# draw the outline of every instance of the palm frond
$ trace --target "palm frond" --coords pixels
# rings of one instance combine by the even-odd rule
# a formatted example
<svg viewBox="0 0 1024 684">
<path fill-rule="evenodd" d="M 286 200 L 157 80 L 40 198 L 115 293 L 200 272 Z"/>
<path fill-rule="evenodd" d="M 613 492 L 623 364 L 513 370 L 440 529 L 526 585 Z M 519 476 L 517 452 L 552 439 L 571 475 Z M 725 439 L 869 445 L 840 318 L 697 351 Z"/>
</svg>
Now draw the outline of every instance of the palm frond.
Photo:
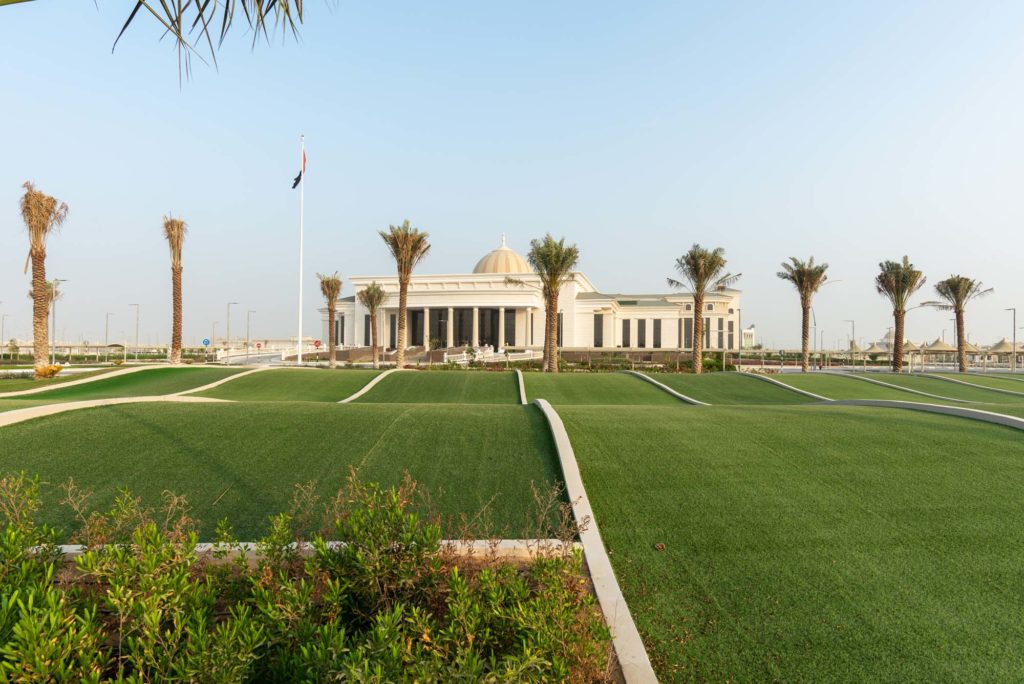
<svg viewBox="0 0 1024 684">
<path fill-rule="evenodd" d="M 66 220 L 68 212 L 68 205 L 36 189 L 32 181 L 27 181 L 22 185 L 25 191 L 20 200 L 20 211 L 29 236 L 30 248 L 30 253 L 45 253 L 46 242 L 49 235 L 60 228 Z"/>
<path fill-rule="evenodd" d="M 925 276 L 910 263 L 908 257 L 904 256 L 901 262 L 890 261 L 880 262 L 879 267 L 880 271 L 875 280 L 876 289 L 879 294 L 887 298 L 892 305 L 894 311 L 905 311 L 911 296 L 925 284 L 926 280 Z"/>
<path fill-rule="evenodd" d="M 676 271 L 681 275 L 680 279 L 667 278 L 668 285 L 680 289 L 688 287 L 695 297 L 700 298 L 709 290 L 724 290 L 737 282 L 742 275 L 724 272 L 727 262 L 723 248 L 706 249 L 696 242 L 688 252 L 676 259 L 674 266 Z"/>
<path fill-rule="evenodd" d="M 336 307 L 342 288 L 342 281 L 338 272 L 329 275 L 317 273 L 320 285 L 321 292 L 324 297 L 328 307 L 332 309 Z"/>
<path fill-rule="evenodd" d="M 430 250 L 429 234 L 411 226 L 409 220 L 404 220 L 400 226 L 389 225 L 388 231 L 379 231 L 380 236 L 387 246 L 395 261 L 400 281 L 407 281 L 415 267 L 426 257 Z"/>
<path fill-rule="evenodd" d="M 188 232 L 188 226 L 184 220 L 168 215 L 163 218 L 163 227 L 164 235 L 168 243 L 171 257 L 172 268 L 176 269 L 180 269 L 182 265 L 182 256 L 184 240 Z"/>
<path fill-rule="evenodd" d="M 944 310 L 963 311 L 971 300 L 989 295 L 993 292 L 993 288 L 985 288 L 982 282 L 960 275 L 951 275 L 950 277 L 935 284 L 936 293 L 941 297 L 942 301 L 925 302 L 924 305 L 931 306 L 937 309 Z"/>
<path fill-rule="evenodd" d="M 357 293 L 357 297 L 360 302 L 373 316 L 384 303 L 387 295 L 383 288 L 375 281 Z"/>
</svg>

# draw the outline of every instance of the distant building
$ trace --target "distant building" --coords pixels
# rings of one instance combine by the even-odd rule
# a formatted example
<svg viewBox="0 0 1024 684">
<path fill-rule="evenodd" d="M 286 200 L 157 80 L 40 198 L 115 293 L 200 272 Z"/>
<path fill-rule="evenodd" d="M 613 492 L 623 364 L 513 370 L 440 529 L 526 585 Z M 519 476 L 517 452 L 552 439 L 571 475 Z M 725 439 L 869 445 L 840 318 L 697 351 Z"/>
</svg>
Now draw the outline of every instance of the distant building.
<svg viewBox="0 0 1024 684">
<path fill-rule="evenodd" d="M 479 260 L 471 273 L 450 275 L 412 275 L 408 298 L 408 345 L 423 347 L 489 346 L 497 348 L 541 349 L 543 345 L 545 311 L 539 280 L 525 259 L 506 245 L 504 235 L 500 246 Z M 692 295 L 682 291 L 664 294 L 608 294 L 600 292 L 584 274 L 577 272 L 560 292 L 558 346 L 568 349 L 692 349 L 694 315 Z M 709 350 L 738 349 L 738 314 L 741 291 L 730 289 L 706 295 L 705 306 L 704 349 Z M 375 281 L 389 294 L 378 319 L 380 344 L 392 350 L 397 344 L 398 275 L 350 276 L 356 294 Z M 336 331 L 340 347 L 361 347 L 370 345 L 370 316 L 354 295 L 339 301 Z M 321 309 L 324 343 L 328 338 L 326 307 Z M 508 276 L 523 282 L 523 286 L 505 282 Z M 753 344 L 753 326 L 749 338 Z"/>
<path fill-rule="evenodd" d="M 757 347 L 756 329 L 754 325 L 751 325 L 742 331 L 742 349 L 753 349 Z"/>
</svg>

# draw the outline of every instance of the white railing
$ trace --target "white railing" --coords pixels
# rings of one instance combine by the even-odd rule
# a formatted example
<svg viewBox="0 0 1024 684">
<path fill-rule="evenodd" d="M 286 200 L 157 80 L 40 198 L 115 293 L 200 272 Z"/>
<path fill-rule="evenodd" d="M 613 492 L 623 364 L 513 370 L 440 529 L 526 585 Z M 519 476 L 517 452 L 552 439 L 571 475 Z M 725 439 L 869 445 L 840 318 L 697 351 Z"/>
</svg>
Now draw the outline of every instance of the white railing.
<svg viewBox="0 0 1024 684">
<path fill-rule="evenodd" d="M 477 361 L 485 363 L 498 363 L 506 361 L 513 361 L 530 360 L 538 357 L 535 351 L 527 350 L 522 352 L 508 353 L 500 349 L 495 351 L 493 347 L 487 346 L 472 349 L 474 351 L 465 351 L 455 354 L 445 353 L 444 358 L 445 363 L 454 363 L 460 365 L 467 365 L 472 361 Z"/>
</svg>

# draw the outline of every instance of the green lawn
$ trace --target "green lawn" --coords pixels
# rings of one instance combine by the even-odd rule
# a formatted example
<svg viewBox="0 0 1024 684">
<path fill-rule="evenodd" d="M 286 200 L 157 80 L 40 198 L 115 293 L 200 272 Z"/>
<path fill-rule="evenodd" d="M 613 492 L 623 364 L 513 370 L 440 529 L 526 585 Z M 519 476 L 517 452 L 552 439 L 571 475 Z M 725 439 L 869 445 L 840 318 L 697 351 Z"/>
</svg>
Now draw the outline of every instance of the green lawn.
<svg viewBox="0 0 1024 684">
<path fill-rule="evenodd" d="M 592 504 L 617 575 L 662 681 L 1015 681 L 1024 673 L 1024 529 L 1024 468 L 1019 431 L 966 420 L 907 411 L 827 406 L 710 408 L 684 414 L 685 408 L 566 407 L 559 410 L 572 438 Z M 683 418 L 700 415 L 700 424 Z"/>
<path fill-rule="evenodd" d="M 83 379 L 111 372 L 120 368 L 113 367 L 78 373 L 62 373 L 53 378 L 38 380 L 23 377 L 13 378 L 0 378 L 0 394 L 52 386 Z"/>
<path fill-rule="evenodd" d="M 524 374 L 525 389 L 529 400 L 544 398 L 554 405 L 647 405 L 687 406 L 687 404 L 642 379 L 623 373 L 568 373 L 548 374 L 532 372 Z"/>
<path fill-rule="evenodd" d="M 240 372 L 243 369 L 219 367 L 193 368 L 175 368 L 167 367 L 140 371 L 67 388 L 58 388 L 42 393 L 11 399 L 17 401 L 44 401 L 48 403 L 77 401 L 118 397 L 155 396 L 171 394 L 202 386 Z"/>
<path fill-rule="evenodd" d="M 864 399 L 876 399 L 938 403 L 945 403 L 892 387 L 886 387 L 854 378 L 836 375 L 809 373 L 810 374 L 787 373 L 770 376 L 774 379 L 796 388 L 811 392 L 835 400 Z"/>
<path fill-rule="evenodd" d="M 935 378 L 913 375 L 882 374 L 873 378 L 880 381 L 906 388 L 938 395 L 957 400 L 988 403 L 1024 403 L 1024 396 L 1016 396 L 968 386 Z"/>
<path fill-rule="evenodd" d="M 1024 396 L 1024 382 L 1008 377 L 1002 375 L 992 374 L 985 375 L 979 374 L 967 374 L 941 373 L 937 375 L 977 385 L 1016 392 L 1020 393 Z"/>
<path fill-rule="evenodd" d="M 505 536 L 518 537 L 528 532 L 523 523 L 531 502 L 531 480 L 544 487 L 561 480 L 547 426 L 536 406 L 389 406 L 251 402 L 197 405 L 163 403 L 117 406 L 77 411 L 5 427 L 0 442 L 0 473 L 27 471 L 49 483 L 43 518 L 68 530 L 72 523 L 67 511 L 57 505 L 55 486 L 73 476 L 79 486 L 96 491 L 96 504 L 108 507 L 119 487 L 125 487 L 155 506 L 166 489 L 186 496 L 203 526 L 203 539 L 210 540 L 218 518 L 229 517 L 241 539 L 253 540 L 266 530 L 267 515 L 288 511 L 294 484 L 315 481 L 319 492 L 328 497 L 344 484 L 351 465 L 357 467 L 362 480 L 390 484 L 399 482 L 406 470 L 429 491 L 443 514 L 476 513 L 496 495 L 491 515 Z"/>
<path fill-rule="evenodd" d="M 715 405 L 720 404 L 793 404 L 808 403 L 815 400 L 800 394 L 747 375 L 736 373 L 705 373 L 698 375 L 687 373 L 650 373 L 651 377 L 679 392 L 696 400 Z"/>
<path fill-rule="evenodd" d="M 363 403 L 447 403 L 470 404 L 519 404 L 518 388 L 515 373 L 506 371 L 495 372 L 481 371 L 410 371 L 393 373 L 356 401 Z"/>
<path fill-rule="evenodd" d="M 361 388 L 380 372 L 373 370 L 340 370 L 283 368 L 259 372 L 237 379 L 196 395 L 206 397 L 238 401 L 293 401 L 338 402 L 346 398 Z"/>
</svg>

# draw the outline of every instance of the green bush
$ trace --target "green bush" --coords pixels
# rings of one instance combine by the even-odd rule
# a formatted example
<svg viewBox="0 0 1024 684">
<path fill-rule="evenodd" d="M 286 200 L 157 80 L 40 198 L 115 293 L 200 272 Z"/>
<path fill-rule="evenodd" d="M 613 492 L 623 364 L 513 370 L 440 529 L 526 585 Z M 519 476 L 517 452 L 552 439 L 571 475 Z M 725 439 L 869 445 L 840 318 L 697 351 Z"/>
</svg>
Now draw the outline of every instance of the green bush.
<svg viewBox="0 0 1024 684">
<path fill-rule="evenodd" d="M 253 552 L 233 539 L 226 521 L 219 524 L 219 544 L 211 551 L 197 552 L 195 526 L 184 500 L 167 493 L 163 506 L 155 512 L 124 491 L 107 513 L 88 510 L 89 495 L 65 484 L 66 501 L 83 525 L 78 535 L 86 550 L 68 564 L 55 544 L 56 532 L 34 522 L 41 505 L 39 481 L 20 475 L 0 478 L 0 681 L 296 681 L 605 681 L 610 678 L 609 635 L 584 577 L 581 557 L 576 552 L 542 553 L 519 565 L 492 558 L 464 559 L 441 543 L 440 523 L 411 511 L 416 486 L 407 479 L 401 487 L 386 489 L 349 480 L 348 487 L 324 505 L 314 499 L 312 487 L 298 489 L 294 510 L 273 517 L 271 532 Z"/>
</svg>

